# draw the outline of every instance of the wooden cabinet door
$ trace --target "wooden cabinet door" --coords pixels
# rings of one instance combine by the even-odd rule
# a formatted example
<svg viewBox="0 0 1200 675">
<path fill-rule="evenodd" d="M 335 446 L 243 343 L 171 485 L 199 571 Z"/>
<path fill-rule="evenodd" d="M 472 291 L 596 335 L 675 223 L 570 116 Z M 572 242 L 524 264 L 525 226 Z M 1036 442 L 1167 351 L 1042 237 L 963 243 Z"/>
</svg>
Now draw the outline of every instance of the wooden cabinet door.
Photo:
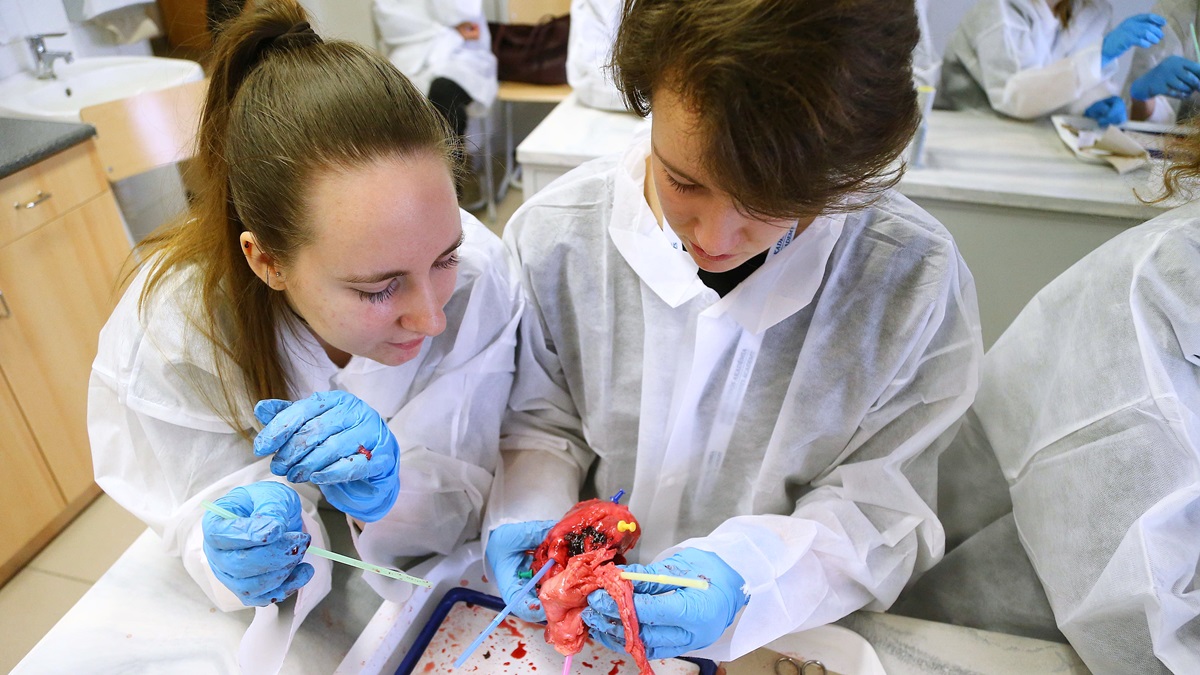
<svg viewBox="0 0 1200 675">
<path fill-rule="evenodd" d="M 37 535 L 55 519 L 65 506 L 65 502 L 46 465 L 22 414 L 5 380 L 0 376 L 0 460 L 4 464 L 5 485 L 0 493 L 0 585 L 11 572 L 6 563 L 12 559 Z"/>
<path fill-rule="evenodd" d="M 0 320 L 0 367 L 66 501 L 70 502 L 93 486 L 93 474 L 86 425 L 87 386 L 99 331 L 115 305 L 117 276 L 130 250 L 113 194 L 106 192 L 0 249 L 0 284 L 10 315 Z"/>
</svg>

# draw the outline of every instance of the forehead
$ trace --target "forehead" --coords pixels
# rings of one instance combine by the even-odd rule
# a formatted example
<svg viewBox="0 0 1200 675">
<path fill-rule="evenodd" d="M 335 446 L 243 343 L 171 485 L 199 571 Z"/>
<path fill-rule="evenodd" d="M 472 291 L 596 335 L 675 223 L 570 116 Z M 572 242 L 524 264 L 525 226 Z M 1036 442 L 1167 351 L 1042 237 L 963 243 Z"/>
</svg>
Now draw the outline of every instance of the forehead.
<svg viewBox="0 0 1200 675">
<path fill-rule="evenodd" d="M 651 135 L 656 153 L 667 163 L 694 176 L 701 172 L 704 164 L 705 144 L 700 115 L 692 104 L 671 88 L 661 88 L 655 91 L 652 100 Z"/>
<path fill-rule="evenodd" d="M 309 255 L 340 272 L 359 271 L 365 267 L 389 266 L 398 269 L 425 264 L 438 256 L 459 237 L 460 218 L 449 169 L 441 158 L 429 152 L 409 157 L 385 157 L 360 166 L 330 168 L 318 171 L 311 179 L 306 202 L 312 241 L 306 250 Z"/>
</svg>

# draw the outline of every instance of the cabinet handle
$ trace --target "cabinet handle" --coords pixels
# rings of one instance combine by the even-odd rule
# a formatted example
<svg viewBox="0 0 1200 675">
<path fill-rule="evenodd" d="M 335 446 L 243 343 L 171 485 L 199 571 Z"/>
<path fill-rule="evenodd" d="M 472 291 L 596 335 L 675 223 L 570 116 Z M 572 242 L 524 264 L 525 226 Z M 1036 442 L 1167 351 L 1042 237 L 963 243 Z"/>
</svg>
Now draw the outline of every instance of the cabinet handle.
<svg viewBox="0 0 1200 675">
<path fill-rule="evenodd" d="M 33 201 L 27 202 L 23 204 L 19 202 L 14 202 L 14 209 L 18 210 L 22 208 L 27 209 L 32 209 L 44 202 L 52 197 L 52 193 L 45 193 L 39 189 Z"/>
<path fill-rule="evenodd" d="M 4 313 L 0 314 L 0 319 L 6 319 L 11 317 L 12 313 L 9 307 L 2 291 L 0 291 L 0 309 Z"/>
</svg>

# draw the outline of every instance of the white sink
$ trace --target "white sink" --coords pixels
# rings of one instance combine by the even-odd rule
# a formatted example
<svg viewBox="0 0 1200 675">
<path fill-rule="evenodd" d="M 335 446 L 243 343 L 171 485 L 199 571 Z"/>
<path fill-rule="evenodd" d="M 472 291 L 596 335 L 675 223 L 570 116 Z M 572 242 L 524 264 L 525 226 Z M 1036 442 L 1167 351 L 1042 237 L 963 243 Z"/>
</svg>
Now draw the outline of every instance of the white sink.
<svg viewBox="0 0 1200 675">
<path fill-rule="evenodd" d="M 202 79 L 203 73 L 199 64 L 189 60 L 134 56 L 130 57 L 95 57 L 77 58 L 73 63 L 55 62 L 56 80 L 38 80 L 31 73 L 22 72 L 0 81 L 0 116 L 68 122 L 80 122 L 79 110 L 85 107 Z"/>
</svg>

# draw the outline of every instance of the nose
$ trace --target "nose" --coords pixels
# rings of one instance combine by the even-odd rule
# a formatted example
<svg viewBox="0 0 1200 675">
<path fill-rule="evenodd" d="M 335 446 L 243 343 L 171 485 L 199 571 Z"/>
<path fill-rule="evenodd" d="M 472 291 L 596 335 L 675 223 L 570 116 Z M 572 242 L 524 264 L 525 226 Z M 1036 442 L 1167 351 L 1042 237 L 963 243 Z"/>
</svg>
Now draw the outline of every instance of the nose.
<svg viewBox="0 0 1200 675">
<path fill-rule="evenodd" d="M 404 311 L 399 318 L 400 326 L 408 331 L 430 337 L 438 335 L 445 330 L 447 321 L 444 311 L 444 304 L 427 278 L 419 287 L 414 289 L 411 302 L 406 304 Z"/>
<path fill-rule="evenodd" d="M 694 240 L 709 256 L 720 256 L 735 252 L 740 240 L 745 218 L 731 203 L 726 203 L 712 209 L 698 218 L 692 234 Z"/>
</svg>

